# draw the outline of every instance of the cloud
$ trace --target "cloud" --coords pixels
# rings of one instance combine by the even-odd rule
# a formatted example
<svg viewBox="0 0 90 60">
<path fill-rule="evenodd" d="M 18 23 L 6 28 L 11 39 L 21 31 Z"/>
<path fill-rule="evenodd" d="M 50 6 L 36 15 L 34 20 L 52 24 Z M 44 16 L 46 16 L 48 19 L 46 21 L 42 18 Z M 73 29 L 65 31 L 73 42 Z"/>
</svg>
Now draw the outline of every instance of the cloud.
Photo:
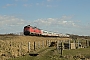
<svg viewBox="0 0 90 60">
<path fill-rule="evenodd" d="M 60 33 L 66 33 L 75 34 L 79 35 L 77 34 L 81 35 L 85 35 L 90 33 L 86 33 L 84 32 L 88 30 L 84 30 L 86 29 L 84 27 L 86 26 L 82 26 L 81 22 L 77 22 L 77 20 L 72 20 L 74 19 L 73 16 L 64 16 L 66 15 L 62 16 L 61 18 L 44 18 L 38 19 L 34 21 L 33 22 L 33 23 L 35 26 L 45 30 L 56 32 L 56 31 Z M 90 30 L 90 29 L 89 28 L 89 30 Z M 81 32 L 81 30 L 82 30 L 82 31 Z M 83 32 L 83 33 L 82 34 L 82 32 Z"/>
<path fill-rule="evenodd" d="M 54 7 L 52 5 L 48 5 L 45 7 Z"/>
<path fill-rule="evenodd" d="M 7 26 L 14 25 L 12 26 L 16 25 L 25 24 L 23 23 L 24 21 L 25 20 L 16 18 L 13 16 L 9 16 L 3 15 L 5 16 L 0 16 L 0 26 L 2 26 L 9 25 Z"/>
<path fill-rule="evenodd" d="M 59 26 L 72 27 L 80 27 L 72 20 L 72 16 L 63 16 L 60 18 L 50 18 L 44 19 L 40 19 L 33 21 L 35 22 L 39 25 L 43 25 L 41 24 L 48 26 Z M 38 22 L 39 22 L 39 23 L 38 24 Z"/>
<path fill-rule="evenodd" d="M 32 4 L 23 4 L 24 7 L 32 7 Z"/>
<path fill-rule="evenodd" d="M 3 15 L 5 16 L 0 15 L 0 30 L 1 32 L 0 33 L 6 33 L 13 32 L 17 32 L 21 30 L 22 32 L 21 28 L 22 30 L 23 26 L 25 26 L 28 22 L 22 19 L 16 18 L 15 16 L 11 16 Z"/>
<path fill-rule="evenodd" d="M 3 8 L 6 8 L 12 6 L 17 6 L 17 4 L 5 4 L 7 5 L 3 6 Z"/>
</svg>

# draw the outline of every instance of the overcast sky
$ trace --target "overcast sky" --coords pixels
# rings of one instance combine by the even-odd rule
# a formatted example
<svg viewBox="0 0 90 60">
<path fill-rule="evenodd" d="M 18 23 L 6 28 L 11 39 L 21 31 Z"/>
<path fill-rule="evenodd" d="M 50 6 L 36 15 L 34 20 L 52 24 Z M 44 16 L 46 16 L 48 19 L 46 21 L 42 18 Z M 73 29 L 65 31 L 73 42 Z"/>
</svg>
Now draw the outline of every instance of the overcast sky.
<svg viewBox="0 0 90 60">
<path fill-rule="evenodd" d="M 0 0 L 0 34 L 5 33 L 12 33 L 21 32 L 23 31 L 23 27 L 26 25 L 36 26 L 37 27 L 41 29 L 51 31 L 65 34 L 66 33 L 81 35 L 90 35 L 90 0 Z"/>
</svg>

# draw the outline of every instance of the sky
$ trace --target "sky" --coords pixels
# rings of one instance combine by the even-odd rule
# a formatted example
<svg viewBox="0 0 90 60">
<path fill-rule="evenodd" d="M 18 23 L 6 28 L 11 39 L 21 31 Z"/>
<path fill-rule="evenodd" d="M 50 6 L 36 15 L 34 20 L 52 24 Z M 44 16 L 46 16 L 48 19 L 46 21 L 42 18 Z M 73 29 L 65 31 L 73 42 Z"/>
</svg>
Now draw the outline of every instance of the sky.
<svg viewBox="0 0 90 60">
<path fill-rule="evenodd" d="M 23 32 L 23 27 L 27 25 L 29 25 L 37 27 L 44 30 L 60 33 L 65 34 L 67 33 L 70 34 L 82 35 L 86 35 L 90 36 L 90 0 L 0 0 L 0 34 L 13 33 Z"/>
</svg>

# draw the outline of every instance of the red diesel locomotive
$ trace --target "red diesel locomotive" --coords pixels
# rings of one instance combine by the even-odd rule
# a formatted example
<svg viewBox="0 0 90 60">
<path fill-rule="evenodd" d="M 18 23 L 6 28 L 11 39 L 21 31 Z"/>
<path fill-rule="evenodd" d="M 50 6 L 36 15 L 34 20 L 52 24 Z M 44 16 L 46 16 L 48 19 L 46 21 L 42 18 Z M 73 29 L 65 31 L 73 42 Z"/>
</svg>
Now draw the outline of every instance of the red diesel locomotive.
<svg viewBox="0 0 90 60">
<path fill-rule="evenodd" d="M 42 34 L 40 29 L 36 27 L 33 27 L 29 25 L 28 25 L 24 27 L 24 35 L 41 35 Z"/>
</svg>

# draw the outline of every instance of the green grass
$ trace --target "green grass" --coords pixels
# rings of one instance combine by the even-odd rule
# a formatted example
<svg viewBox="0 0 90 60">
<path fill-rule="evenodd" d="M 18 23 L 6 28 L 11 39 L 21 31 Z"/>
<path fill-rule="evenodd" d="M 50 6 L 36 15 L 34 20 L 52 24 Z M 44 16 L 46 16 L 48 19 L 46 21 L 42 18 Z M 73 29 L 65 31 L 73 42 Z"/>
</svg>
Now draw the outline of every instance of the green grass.
<svg viewBox="0 0 90 60">
<path fill-rule="evenodd" d="M 37 56 L 28 56 L 30 55 L 23 56 L 16 58 L 8 59 L 11 60 L 76 60 L 82 58 L 86 57 L 84 58 L 90 58 L 90 47 L 88 48 L 83 48 L 70 50 L 63 50 L 63 56 L 64 57 L 60 58 L 60 53 L 58 52 L 57 51 L 55 48 L 50 48 L 45 50 L 41 50 L 41 53 L 43 53 Z"/>
</svg>

